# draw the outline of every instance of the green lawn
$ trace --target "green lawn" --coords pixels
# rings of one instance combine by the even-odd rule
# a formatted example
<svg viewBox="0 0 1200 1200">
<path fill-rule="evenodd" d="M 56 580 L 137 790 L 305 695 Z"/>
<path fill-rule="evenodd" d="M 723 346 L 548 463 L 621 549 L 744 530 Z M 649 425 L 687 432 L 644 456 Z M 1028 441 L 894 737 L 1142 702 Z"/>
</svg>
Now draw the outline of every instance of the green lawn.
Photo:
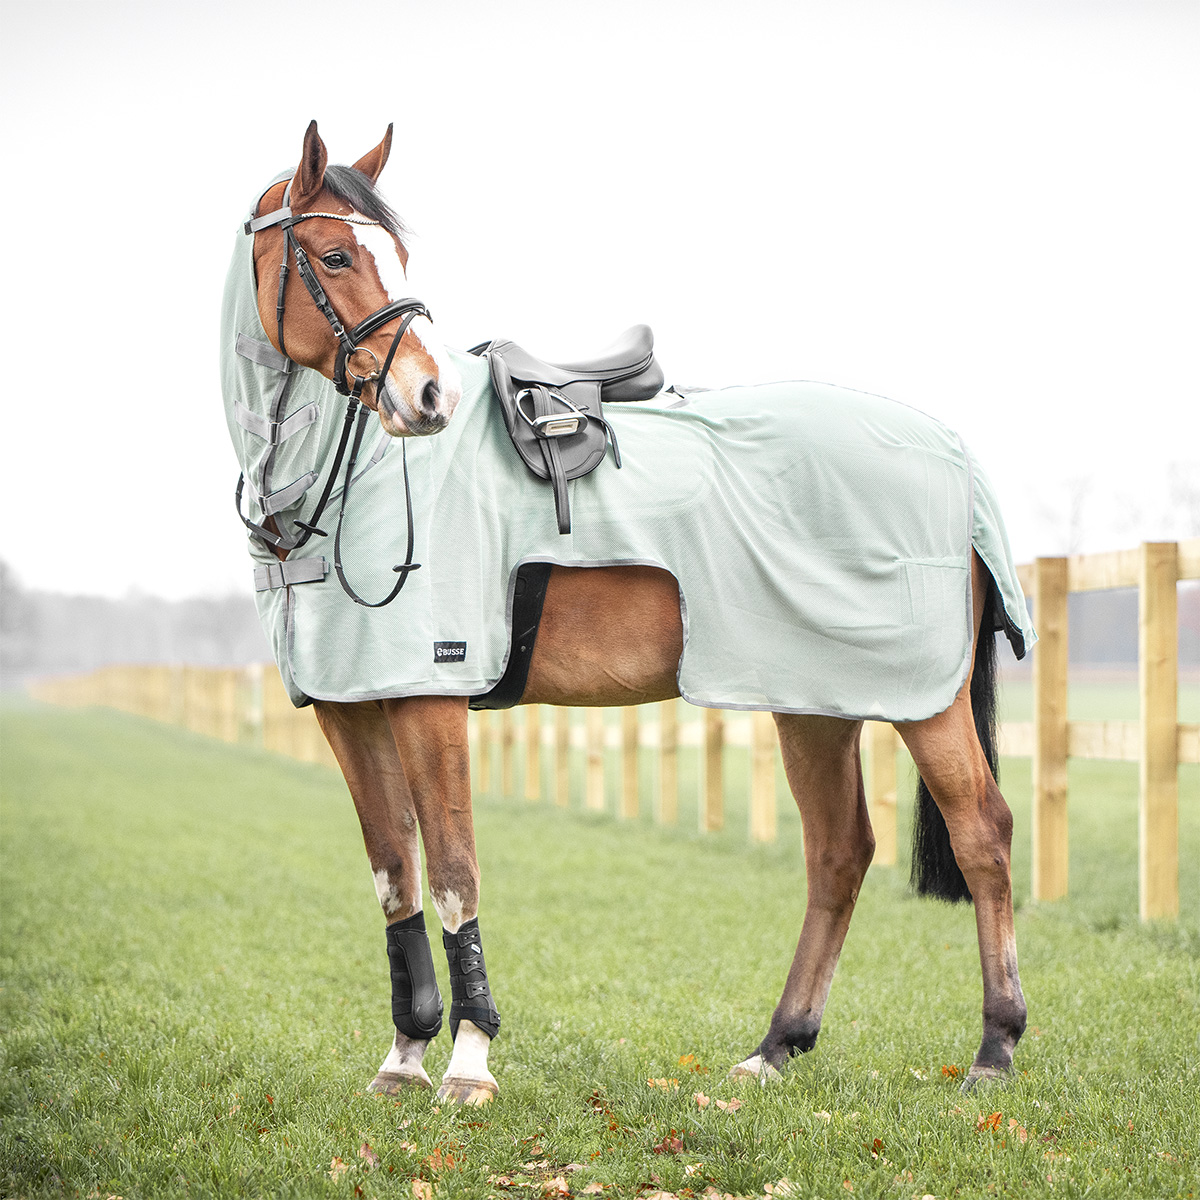
<svg viewBox="0 0 1200 1200">
<path fill-rule="evenodd" d="M 480 801 L 477 812 L 488 958 L 504 1026 L 491 1054 L 502 1097 L 485 1111 L 442 1107 L 427 1093 L 388 1099 L 362 1093 L 391 1038 L 383 933 L 352 807 L 336 774 L 113 714 L 12 707 L 3 712 L 3 807 L 0 811 L 0 1196 L 405 1196 L 485 1196 L 538 1197 L 556 1176 L 577 1196 L 596 1183 L 606 1196 L 787 1192 L 800 1196 L 1179 1196 L 1200 1193 L 1195 1114 L 1200 1085 L 1200 771 L 1181 771 L 1184 921 L 1147 929 L 1136 923 L 1136 767 L 1072 764 L 1072 899 L 1057 906 L 1021 906 L 1016 920 L 1031 1021 L 1010 1086 L 964 1099 L 948 1072 L 966 1067 L 978 1041 L 980 994 L 972 912 L 908 898 L 903 869 L 873 869 L 864 887 L 817 1047 L 771 1088 L 728 1084 L 723 1073 L 760 1039 L 787 968 L 805 903 L 796 821 L 781 819 L 778 843 L 749 849 L 742 827 L 702 839 L 683 818 L 678 830 L 514 802 Z M 1028 896 L 1028 763 L 1006 763 L 1005 787 L 1017 815 L 1017 894 Z M 435 1078 L 450 1054 L 445 1032 L 427 1058 Z"/>
</svg>

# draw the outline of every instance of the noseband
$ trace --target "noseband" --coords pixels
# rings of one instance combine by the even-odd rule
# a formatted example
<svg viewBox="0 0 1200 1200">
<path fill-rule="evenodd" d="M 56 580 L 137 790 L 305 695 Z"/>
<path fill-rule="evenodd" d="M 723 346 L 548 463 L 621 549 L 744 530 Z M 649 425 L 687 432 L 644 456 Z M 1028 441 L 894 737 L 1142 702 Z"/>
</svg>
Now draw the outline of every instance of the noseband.
<svg viewBox="0 0 1200 1200">
<path fill-rule="evenodd" d="M 341 585 L 350 598 L 364 607 L 382 607 L 396 598 L 411 573 L 422 565 L 413 562 L 414 528 L 405 442 L 402 451 L 408 525 L 406 562 L 392 568 L 400 577 L 385 599 L 373 603 L 362 598 L 348 583 L 341 560 L 341 533 L 354 470 L 370 410 L 360 401 L 365 384 L 375 381 L 377 402 L 392 416 L 395 410 L 386 395 L 387 374 L 402 338 L 417 315 L 429 318 L 427 307 L 414 297 L 393 301 L 376 310 L 347 331 L 328 298 L 304 250 L 293 231 L 295 225 L 305 220 L 319 218 L 338 220 L 351 225 L 380 226 L 382 222 L 356 216 L 323 212 L 294 214 L 290 207 L 291 180 L 287 181 L 281 209 L 245 221 L 244 232 L 249 236 L 278 224 L 286 239 L 278 286 L 276 312 L 279 352 L 287 359 L 283 325 L 290 252 L 306 290 L 330 326 L 338 343 L 333 380 L 337 392 L 349 399 L 337 450 L 315 509 L 308 521 L 295 521 L 303 534 L 292 544 L 242 515 L 241 506 L 243 478 L 239 478 L 235 500 L 239 515 L 250 530 L 274 545 L 291 551 L 302 546 L 313 536 L 328 536 L 317 524 L 329 499 L 354 427 L 354 437 L 345 471 L 334 545 L 334 566 Z M 360 344 L 363 339 L 397 317 L 401 318 L 382 366 L 371 349 Z M 363 376 L 348 369 L 356 354 L 369 354 L 376 367 Z"/>
</svg>

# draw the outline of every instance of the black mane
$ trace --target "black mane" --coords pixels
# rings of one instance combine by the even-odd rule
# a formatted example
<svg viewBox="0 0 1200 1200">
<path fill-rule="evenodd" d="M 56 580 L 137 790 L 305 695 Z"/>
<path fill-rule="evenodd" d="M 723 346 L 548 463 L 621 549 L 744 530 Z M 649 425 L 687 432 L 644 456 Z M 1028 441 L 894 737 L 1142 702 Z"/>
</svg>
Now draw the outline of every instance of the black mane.
<svg viewBox="0 0 1200 1200">
<path fill-rule="evenodd" d="M 387 231 L 395 236 L 406 246 L 409 232 L 398 214 L 388 205 L 369 178 L 355 168 L 332 164 L 327 166 L 324 177 L 325 185 L 335 197 L 350 205 L 361 215 L 380 222 Z"/>
</svg>

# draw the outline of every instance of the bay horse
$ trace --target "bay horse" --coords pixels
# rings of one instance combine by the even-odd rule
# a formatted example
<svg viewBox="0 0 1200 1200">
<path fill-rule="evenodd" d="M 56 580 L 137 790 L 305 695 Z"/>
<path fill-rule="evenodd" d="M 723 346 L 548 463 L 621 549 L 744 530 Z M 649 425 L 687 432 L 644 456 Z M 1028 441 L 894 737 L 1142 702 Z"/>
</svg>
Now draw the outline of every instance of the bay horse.
<svg viewBox="0 0 1200 1200">
<path fill-rule="evenodd" d="M 424 925 L 418 835 L 425 849 L 432 895 L 451 969 L 453 1052 L 437 1093 L 443 1100 L 480 1105 L 498 1094 L 487 1053 L 500 1023 L 487 977 L 479 931 L 480 881 L 474 841 L 465 696 L 423 695 L 348 703 L 315 700 L 316 716 L 343 772 L 355 805 L 388 935 L 396 1037 L 369 1088 L 388 1094 L 410 1085 L 433 1087 L 421 1061 L 443 1011 Z M 451 421 L 461 393 L 454 365 L 437 340 L 423 306 L 405 297 L 408 254 L 402 227 L 375 189 L 391 149 L 392 130 L 351 168 L 330 167 L 315 121 L 308 126 L 296 172 L 266 190 L 251 223 L 258 312 L 275 351 L 325 376 L 377 414 L 386 432 L 396 438 L 435 436 Z M 921 775 L 914 833 L 913 884 L 920 893 L 974 903 L 983 983 L 983 1032 L 965 1087 L 1008 1073 L 1027 1018 L 1017 967 L 1010 868 L 1012 817 L 995 781 L 995 582 L 974 549 L 969 571 L 973 637 L 966 680 L 949 706 L 929 719 L 895 724 Z M 859 758 L 861 721 L 828 716 L 774 713 L 787 779 L 802 817 L 808 902 L 793 962 L 764 1038 L 729 1074 L 766 1080 L 779 1074 L 790 1056 L 814 1048 L 835 967 L 874 847 Z M 645 565 L 578 567 L 553 565 L 522 704 L 621 706 L 676 698 L 684 637 L 679 584 L 669 571 Z M 269 542 L 279 529 L 268 516 L 261 533 Z M 275 537 L 275 554 L 286 561 L 287 549 Z"/>
</svg>

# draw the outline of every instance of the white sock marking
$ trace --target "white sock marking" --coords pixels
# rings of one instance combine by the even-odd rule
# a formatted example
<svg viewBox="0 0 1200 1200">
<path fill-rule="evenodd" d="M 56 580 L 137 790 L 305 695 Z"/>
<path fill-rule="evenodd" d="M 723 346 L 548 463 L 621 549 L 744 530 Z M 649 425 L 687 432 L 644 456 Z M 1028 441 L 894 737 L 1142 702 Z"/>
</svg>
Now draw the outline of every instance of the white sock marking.
<svg viewBox="0 0 1200 1200">
<path fill-rule="evenodd" d="M 435 893 L 432 897 L 435 908 L 445 930 L 450 933 L 456 933 L 467 918 L 463 914 L 463 900 L 455 891 L 449 889 L 440 896 Z"/>
<path fill-rule="evenodd" d="M 463 1019 L 460 1023 L 451 1058 L 442 1080 L 461 1079 L 496 1083 L 488 1068 L 487 1061 L 491 1039 L 471 1021 Z"/>
</svg>

